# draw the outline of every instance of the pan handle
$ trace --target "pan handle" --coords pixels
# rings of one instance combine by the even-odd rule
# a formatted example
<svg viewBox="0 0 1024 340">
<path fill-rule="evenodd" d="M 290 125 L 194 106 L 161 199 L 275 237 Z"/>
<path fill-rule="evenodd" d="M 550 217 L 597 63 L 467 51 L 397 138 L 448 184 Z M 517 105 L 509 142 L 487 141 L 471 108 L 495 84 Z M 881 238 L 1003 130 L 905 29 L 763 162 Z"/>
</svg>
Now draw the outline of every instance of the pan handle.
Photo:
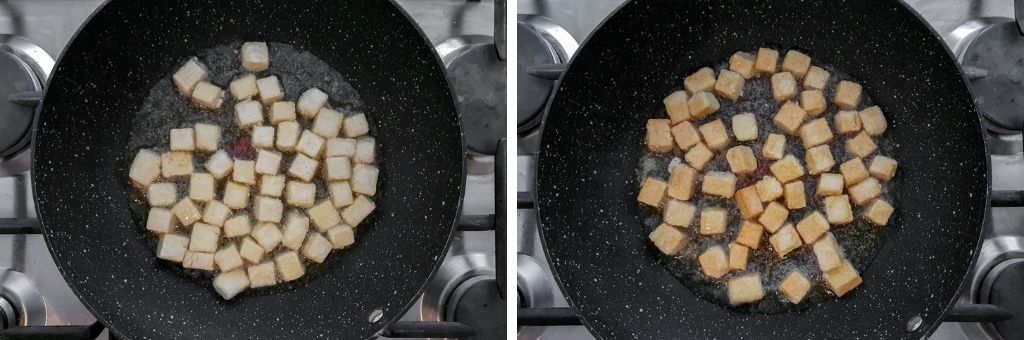
<svg viewBox="0 0 1024 340">
<path fill-rule="evenodd" d="M 573 309 L 568 307 L 562 307 L 560 308 L 519 308 L 517 312 L 517 324 L 520 326 L 560 326 L 583 325 Z"/>
<path fill-rule="evenodd" d="M 105 328 L 100 322 L 94 322 L 93 324 L 85 326 L 21 326 L 8 329 L 0 332 L 0 339 L 11 340 L 42 340 L 51 339 L 74 340 L 95 340 Z"/>
<path fill-rule="evenodd" d="M 462 323 L 456 322 L 416 321 L 399 321 L 392 324 L 389 328 L 384 331 L 383 335 L 387 337 L 396 338 L 459 338 L 472 336 L 476 334 L 475 330 L 471 327 Z"/>
<path fill-rule="evenodd" d="M 990 196 L 992 207 L 1024 207 L 1024 191 L 1020 190 L 992 190 Z"/>
<path fill-rule="evenodd" d="M 1017 24 L 1019 30 L 1021 34 L 1024 34 L 1024 0 L 1014 0 L 1014 10 L 1015 20 Z"/>
<path fill-rule="evenodd" d="M 41 101 L 44 94 L 40 91 L 29 91 L 23 92 L 13 93 L 9 95 L 7 99 L 11 102 L 18 105 L 28 107 L 36 107 Z"/>
<path fill-rule="evenodd" d="M 1012 319 L 1014 316 L 1012 312 L 1002 307 L 989 304 L 970 304 L 968 305 L 957 305 L 948 310 L 942 318 L 942 322 L 997 322 Z"/>
<path fill-rule="evenodd" d="M 42 234 L 42 227 L 38 220 L 33 218 L 0 218 L 0 235 L 9 234 Z"/>
</svg>

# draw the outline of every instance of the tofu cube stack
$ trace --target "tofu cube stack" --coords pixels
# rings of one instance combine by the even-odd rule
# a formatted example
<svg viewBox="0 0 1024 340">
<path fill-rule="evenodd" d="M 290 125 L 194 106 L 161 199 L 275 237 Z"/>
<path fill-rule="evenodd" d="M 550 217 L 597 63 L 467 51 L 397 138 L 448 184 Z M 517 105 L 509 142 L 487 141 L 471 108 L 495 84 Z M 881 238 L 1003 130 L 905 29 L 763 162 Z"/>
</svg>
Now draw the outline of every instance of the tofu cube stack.
<svg viewBox="0 0 1024 340">
<path fill-rule="evenodd" d="M 129 178 L 150 205 L 145 228 L 159 237 L 156 254 L 159 259 L 178 263 L 185 268 L 212 273 L 214 290 L 225 299 L 231 299 L 249 288 L 258 288 L 301 279 L 311 263 L 323 263 L 332 251 L 354 245 L 357 227 L 377 208 L 371 198 L 376 195 L 381 174 L 376 158 L 376 141 L 371 135 L 368 116 L 331 107 L 329 94 L 318 88 L 308 88 L 293 101 L 285 101 L 286 91 L 278 77 L 271 73 L 271 52 L 266 42 L 245 42 L 238 51 L 241 65 L 247 71 L 227 84 L 212 84 L 208 68 L 197 58 L 188 59 L 170 78 L 180 94 L 202 109 L 217 111 L 225 104 L 225 86 L 232 100 L 234 123 L 247 133 L 257 157 L 251 160 L 234 158 L 221 140 L 224 127 L 205 122 L 171 129 L 165 146 L 138 150 L 129 168 Z M 687 238 L 676 227 L 689 227 L 697 211 L 688 202 L 676 201 L 670 205 L 676 225 L 651 233 L 651 237 L 666 254 L 680 251 Z M 672 123 L 689 120 L 690 97 L 684 92 L 664 104 L 676 111 L 676 119 L 649 123 L 651 149 L 670 151 L 678 144 L 671 131 Z M 709 79 L 702 78 L 696 83 L 708 96 L 697 102 L 701 112 L 713 112 L 719 104 L 711 93 L 721 81 L 720 92 L 741 93 L 743 78 L 734 73 L 716 80 L 712 72 Z M 676 186 L 689 182 L 687 189 L 677 188 L 671 192 L 679 197 L 692 195 L 694 174 L 680 174 Z M 648 202 L 661 201 L 667 189 L 654 190 Z M 877 171 L 888 171 L 881 162 Z M 193 157 L 202 154 L 201 164 Z"/>
</svg>

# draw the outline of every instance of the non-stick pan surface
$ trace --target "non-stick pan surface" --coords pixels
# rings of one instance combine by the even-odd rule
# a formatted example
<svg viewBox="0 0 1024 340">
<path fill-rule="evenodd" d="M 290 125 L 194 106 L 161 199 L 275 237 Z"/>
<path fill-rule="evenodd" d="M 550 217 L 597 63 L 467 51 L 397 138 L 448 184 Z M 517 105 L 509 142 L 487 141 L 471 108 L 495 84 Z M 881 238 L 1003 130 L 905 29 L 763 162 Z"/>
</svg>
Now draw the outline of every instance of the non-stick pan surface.
<svg viewBox="0 0 1024 340">
<path fill-rule="evenodd" d="M 62 56 L 50 82 L 36 128 L 34 143 L 34 191 L 48 246 L 62 274 L 84 304 L 120 338 L 303 339 L 315 338 L 348 339 L 372 337 L 410 305 L 444 254 L 460 205 L 464 172 L 463 149 L 456 109 L 438 57 L 412 22 L 392 2 L 368 0 L 278 1 L 145 1 L 118 0 L 108 3 L 84 25 Z M 377 194 L 377 210 L 358 230 L 359 241 L 353 248 L 331 254 L 323 274 L 284 292 L 244 295 L 228 302 L 156 257 L 128 210 L 133 189 L 126 178 L 131 159 L 125 156 L 133 117 L 155 82 L 165 79 L 187 58 L 214 46 L 248 40 L 283 42 L 311 53 L 331 65 L 355 87 L 375 125 L 382 182 Z M 381 322 L 369 322 L 370 313 L 378 308 L 384 312 Z M 305 89 L 285 89 L 291 97 Z"/>
<path fill-rule="evenodd" d="M 683 1 L 637 0 L 625 5 L 589 38 L 564 75 L 545 122 L 539 163 L 538 194 L 543 240 L 560 285 L 588 328 L 601 338 L 673 339 L 738 338 L 830 339 L 835 338 L 920 338 L 932 330 L 943 311 L 952 303 L 975 254 L 988 202 L 989 170 L 982 133 L 969 90 L 947 48 L 915 13 L 897 1 Z M 849 295 L 794 312 L 771 314 L 740 313 L 697 297 L 666 270 L 656 249 L 649 240 L 636 203 L 639 186 L 636 169 L 644 147 L 645 120 L 665 117 L 661 98 L 682 86 L 682 77 L 701 67 L 713 65 L 737 51 L 753 51 L 765 45 L 787 50 L 795 47 L 858 78 L 889 119 L 888 132 L 896 146 L 893 156 L 899 161 L 897 209 L 888 226 L 887 241 L 866 268 L 859 268 L 865 282 Z M 922 316 L 925 326 L 913 332 L 905 331 L 909 319 Z"/>
</svg>

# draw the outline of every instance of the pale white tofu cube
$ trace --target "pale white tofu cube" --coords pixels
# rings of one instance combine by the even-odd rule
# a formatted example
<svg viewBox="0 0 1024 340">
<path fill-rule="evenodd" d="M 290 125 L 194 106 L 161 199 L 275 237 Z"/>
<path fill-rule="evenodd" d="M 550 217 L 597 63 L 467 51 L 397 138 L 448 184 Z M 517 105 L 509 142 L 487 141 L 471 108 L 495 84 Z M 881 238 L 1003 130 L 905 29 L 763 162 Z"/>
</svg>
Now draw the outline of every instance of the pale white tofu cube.
<svg viewBox="0 0 1024 340">
<path fill-rule="evenodd" d="M 189 251 L 207 252 L 211 253 L 216 251 L 220 237 L 221 229 L 216 226 L 200 222 L 196 222 L 192 227 L 189 245 Z"/>
<path fill-rule="evenodd" d="M 180 201 L 174 205 L 171 210 L 177 220 L 184 226 L 190 226 L 197 222 L 201 219 L 201 213 L 192 200 L 187 197 L 180 199 Z"/>
<path fill-rule="evenodd" d="M 234 163 L 233 159 L 223 150 L 217 150 L 207 161 L 205 165 L 206 170 L 217 180 L 224 179 L 232 171 Z"/>
<path fill-rule="evenodd" d="M 328 94 L 315 87 L 309 89 L 302 93 L 298 100 L 297 105 L 299 113 L 304 117 L 308 119 L 313 119 L 328 102 Z"/>
<path fill-rule="evenodd" d="M 706 146 L 714 150 L 719 150 L 729 145 L 730 139 L 722 119 L 717 119 L 702 125 L 698 128 L 702 136 Z"/>
<path fill-rule="evenodd" d="M 203 222 L 220 227 L 223 226 L 226 220 L 232 213 L 231 208 L 217 200 L 212 200 L 206 204 L 203 214 Z"/>
<path fill-rule="evenodd" d="M 351 115 L 345 118 L 343 128 L 344 136 L 350 138 L 354 138 L 366 135 L 369 131 L 369 124 L 365 114 L 361 113 Z"/>
<path fill-rule="evenodd" d="M 351 184 L 353 192 L 369 196 L 373 196 L 377 190 L 377 183 L 379 174 L 379 170 L 376 166 L 367 164 L 357 164 L 353 167 L 352 174 Z"/>
<path fill-rule="evenodd" d="M 251 288 L 258 288 L 272 286 L 277 284 L 276 269 L 274 262 L 270 261 L 268 261 L 256 265 L 252 265 L 247 268 L 247 273 Z"/>
<path fill-rule="evenodd" d="M 294 151 L 298 143 L 301 130 L 301 127 L 299 123 L 294 121 L 285 121 L 278 124 L 276 134 L 277 132 L 276 146 L 278 150 L 285 152 L 290 152 Z"/>
<path fill-rule="evenodd" d="M 295 211 L 290 211 L 285 218 L 284 224 L 283 226 L 282 245 L 293 250 L 298 250 L 302 245 L 309 230 L 310 221 L 309 218 L 302 214 Z"/>
<path fill-rule="evenodd" d="M 283 193 L 286 183 L 286 177 L 283 175 L 262 175 L 260 183 L 260 195 L 275 197 L 280 197 Z"/>
<path fill-rule="evenodd" d="M 784 157 L 786 141 L 786 137 L 781 134 L 769 134 L 762 147 L 762 154 L 766 159 L 773 160 L 778 160 Z"/>
<path fill-rule="evenodd" d="M 701 211 L 700 220 L 700 234 L 705 235 L 723 234 L 726 230 L 728 225 L 728 213 L 725 209 L 719 208 L 706 208 Z"/>
<path fill-rule="evenodd" d="M 342 249 L 355 243 L 355 237 L 353 228 L 344 224 L 339 224 L 327 230 L 325 234 L 327 239 L 330 241 L 334 249 Z"/>
<path fill-rule="evenodd" d="M 353 158 L 355 162 L 367 164 L 371 164 L 375 162 L 375 139 L 372 137 L 365 137 L 357 139 L 356 147 L 356 152 Z"/>
<path fill-rule="evenodd" d="M 326 143 L 325 157 L 353 157 L 356 153 L 356 139 L 348 138 L 330 138 Z"/>
<path fill-rule="evenodd" d="M 162 171 L 162 176 L 165 178 L 172 178 L 188 176 L 193 173 L 194 169 L 192 161 L 192 154 L 188 152 L 172 151 L 163 154 L 161 157 L 161 163 L 160 168 Z"/>
<path fill-rule="evenodd" d="M 140 149 L 136 155 L 130 167 L 129 176 L 135 185 L 141 188 L 146 188 L 161 176 L 161 156 L 147 149 Z"/>
<path fill-rule="evenodd" d="M 897 167 L 897 161 L 888 157 L 880 155 L 876 155 L 871 161 L 868 170 L 871 175 L 883 181 L 888 181 L 894 178 Z"/>
<path fill-rule="evenodd" d="M 149 212 L 147 216 L 146 229 L 150 231 L 162 234 L 170 232 L 174 228 L 175 219 L 174 214 L 169 209 L 154 207 L 149 210 Z"/>
<path fill-rule="evenodd" d="M 847 195 L 841 195 L 837 196 L 831 196 L 825 197 L 824 202 L 826 214 L 828 222 L 834 225 L 840 225 L 847 224 L 853 221 L 852 207 L 851 207 L 849 199 Z"/>
<path fill-rule="evenodd" d="M 663 214 L 663 222 L 675 226 L 687 228 L 691 226 L 696 213 L 696 206 L 690 203 L 673 199 L 670 199 L 666 204 Z"/>
<path fill-rule="evenodd" d="M 323 200 L 307 210 L 307 213 L 311 221 L 318 231 L 322 232 L 342 222 L 342 218 L 338 211 L 329 200 Z M 349 224 L 351 225 L 356 226 L 356 224 Z"/>
<path fill-rule="evenodd" d="M 793 98 L 797 92 L 797 83 L 792 73 L 788 72 L 780 72 L 771 76 L 771 86 L 774 99 L 779 102 L 786 101 Z"/>
<path fill-rule="evenodd" d="M 244 264 L 243 260 L 240 255 L 236 246 L 234 243 L 229 243 L 214 254 L 214 261 L 218 269 L 222 272 L 228 272 L 238 268 L 241 268 Z"/>
<path fill-rule="evenodd" d="M 288 175 L 308 182 L 311 181 L 316 174 L 319 167 L 319 162 L 303 154 L 297 154 L 288 168 Z"/>
<path fill-rule="evenodd" d="M 194 129 L 195 131 L 195 146 L 196 150 L 204 152 L 213 152 L 218 150 L 221 137 L 221 129 L 218 125 L 200 123 L 195 125 Z"/>
<path fill-rule="evenodd" d="M 833 100 L 834 104 L 840 108 L 848 110 L 857 108 L 861 99 L 862 85 L 845 80 L 840 82 L 837 86 Z"/>
<path fill-rule="evenodd" d="M 296 252 L 291 251 L 281 253 L 275 257 L 274 261 L 276 265 L 279 276 L 286 282 L 293 281 L 301 277 L 305 274 L 304 266 L 301 262 Z"/>
<path fill-rule="evenodd" d="M 894 207 L 882 199 L 875 199 L 863 210 L 863 217 L 870 222 L 878 226 L 885 226 L 894 211 Z"/>
<path fill-rule="evenodd" d="M 780 258 L 785 258 L 789 253 L 798 248 L 803 244 L 798 233 L 791 223 L 787 223 L 779 229 L 773 235 L 769 237 L 769 242 Z"/>
<path fill-rule="evenodd" d="M 268 47 L 265 42 L 244 42 L 241 47 L 239 53 L 242 65 L 245 69 L 254 72 L 266 71 L 269 67 L 270 59 Z"/>
<path fill-rule="evenodd" d="M 238 214 L 228 219 L 224 222 L 223 231 L 225 237 L 232 238 L 247 235 L 251 232 L 251 222 L 248 214 Z"/>
<path fill-rule="evenodd" d="M 883 134 L 887 128 L 887 123 L 884 115 L 878 106 L 871 106 L 859 112 L 858 114 L 864 130 L 869 136 L 877 136 Z"/>
<path fill-rule="evenodd" d="M 816 194 L 820 196 L 833 196 L 842 194 L 844 186 L 844 178 L 841 174 L 825 173 L 819 176 L 817 185 Z"/>
<path fill-rule="evenodd" d="M 229 84 L 229 90 L 236 101 L 247 100 L 258 96 L 259 93 L 256 82 L 256 76 L 253 74 L 249 74 L 245 76 L 237 78 Z"/>
<path fill-rule="evenodd" d="M 303 130 L 295 148 L 299 152 L 311 158 L 318 159 L 322 152 L 325 141 L 323 138 L 309 130 Z"/>
<path fill-rule="evenodd" d="M 733 174 L 729 172 L 713 171 L 708 171 L 703 178 L 702 192 L 706 194 L 727 198 L 732 198 L 735 192 L 735 186 L 738 178 Z"/>
<path fill-rule="evenodd" d="M 348 181 L 337 181 L 329 183 L 329 190 L 331 198 L 331 201 L 336 208 L 341 209 L 351 204 L 354 200 L 353 192 Z"/>
<path fill-rule="evenodd" d="M 770 165 L 769 169 L 776 179 L 783 183 L 787 183 L 800 178 L 805 174 L 804 168 L 796 158 L 792 155 L 786 155 L 786 156 Z"/>
<path fill-rule="evenodd" d="M 729 270 L 727 255 L 722 247 L 717 245 L 708 248 L 698 257 L 698 261 L 703 272 L 706 276 L 717 279 L 726 274 Z"/>
<path fill-rule="evenodd" d="M 715 85 L 716 79 L 714 72 L 711 68 L 705 67 L 698 70 L 684 79 L 684 87 L 689 93 L 693 94 L 704 91 L 711 91 Z"/>
<path fill-rule="evenodd" d="M 663 223 L 650 233 L 648 237 L 661 252 L 670 256 L 675 255 L 681 251 L 687 242 L 687 237 L 682 230 L 667 224 Z"/>
<path fill-rule="evenodd" d="M 247 288 L 248 288 L 249 283 L 247 275 L 244 270 L 240 269 L 220 273 L 213 281 L 213 285 L 217 293 L 225 300 L 229 300 L 236 296 Z"/>
<path fill-rule="evenodd" d="M 205 81 L 200 81 L 195 87 L 192 93 L 192 98 L 200 107 L 208 109 L 219 109 L 222 105 L 224 101 L 224 91 L 216 85 Z"/>
<path fill-rule="evenodd" d="M 339 180 L 346 180 L 352 177 L 352 165 L 350 159 L 347 157 L 341 156 L 339 157 L 330 157 L 325 159 L 326 180 L 330 181 Z"/>
<path fill-rule="evenodd" d="M 255 241 L 250 237 L 247 236 L 242 239 L 239 249 L 240 256 L 247 262 L 254 264 L 262 262 L 262 258 L 266 252 L 262 246 L 261 246 Z"/>
<path fill-rule="evenodd" d="M 262 175 L 275 175 L 279 173 L 282 159 L 282 155 L 276 152 L 267 150 L 259 150 L 257 156 L 254 167 L 255 172 Z"/>
<path fill-rule="evenodd" d="M 272 126 L 255 126 L 251 134 L 251 145 L 256 148 L 273 148 L 275 143 L 275 128 Z"/>
<path fill-rule="evenodd" d="M 198 252 L 191 252 L 187 252 L 182 263 L 184 268 L 208 271 L 214 271 L 214 253 Z"/>
<path fill-rule="evenodd" d="M 279 199 L 263 196 L 259 196 L 253 200 L 253 210 L 256 220 L 262 222 L 269 222 L 278 223 L 281 221 L 283 214 L 283 204 Z"/>
<path fill-rule="evenodd" d="M 262 106 L 259 102 L 251 100 L 245 100 L 235 104 L 235 116 L 236 122 L 240 128 L 248 128 L 253 126 L 262 125 L 264 122 L 262 111 Z"/>
<path fill-rule="evenodd" d="M 279 101 L 271 104 L 270 122 L 275 125 L 283 122 L 296 120 L 296 106 L 295 102 L 287 101 Z"/>
<path fill-rule="evenodd" d="M 189 245 L 189 238 L 179 235 L 169 233 L 161 235 L 157 248 L 157 257 L 161 259 L 176 262 L 182 262 Z"/>
<path fill-rule="evenodd" d="M 807 165 L 807 172 L 814 175 L 829 171 L 835 166 L 835 161 L 832 155 L 829 145 L 818 145 L 820 146 L 813 147 L 807 150 L 805 156 L 805 161 Z"/>
<path fill-rule="evenodd" d="M 261 101 L 264 105 L 269 105 L 283 99 L 284 97 L 284 91 L 277 76 L 271 76 L 261 78 L 257 80 L 257 86 L 259 90 Z"/>
<path fill-rule="evenodd" d="M 758 196 L 762 202 L 766 203 L 772 201 L 774 201 L 783 195 L 783 188 L 781 182 L 772 176 L 765 176 L 755 184 L 755 186 Z"/>
<path fill-rule="evenodd" d="M 205 202 L 211 201 L 215 198 L 216 180 L 211 174 L 205 173 L 194 173 L 190 176 L 189 189 L 189 198 L 196 201 Z"/>
<path fill-rule="evenodd" d="M 758 123 L 756 118 L 753 113 L 743 113 L 732 117 L 732 123 L 733 133 L 738 141 L 752 141 L 758 139 Z"/>
<path fill-rule="evenodd" d="M 238 210 L 245 209 L 248 205 L 250 194 L 250 186 L 230 181 L 228 181 L 225 185 L 222 198 L 223 203 L 229 208 Z"/>
<path fill-rule="evenodd" d="M 288 204 L 294 207 L 301 208 L 311 208 L 315 203 L 316 189 L 316 185 L 312 183 L 292 180 L 287 183 L 285 198 Z"/>
<path fill-rule="evenodd" d="M 280 229 L 276 223 L 268 222 L 261 222 L 251 231 L 250 236 L 267 252 L 271 252 L 276 249 L 283 239 L 283 235 Z"/>
<path fill-rule="evenodd" d="M 323 262 L 329 254 L 333 248 L 333 246 L 328 239 L 327 239 L 319 233 L 314 233 L 309 236 L 301 249 L 302 255 L 311 261 L 317 263 L 323 263 Z"/>
<path fill-rule="evenodd" d="M 688 101 L 688 94 L 684 91 L 676 91 L 665 97 L 662 101 L 670 120 L 670 124 L 675 124 L 692 119 L 689 113 L 687 101 Z"/>
<path fill-rule="evenodd" d="M 162 182 L 160 183 L 154 183 L 148 187 L 147 197 L 150 207 L 167 207 L 172 205 L 177 202 L 177 189 L 173 183 Z"/>
<path fill-rule="evenodd" d="M 814 242 L 825 233 L 831 229 L 827 219 L 818 211 L 813 211 L 797 223 L 796 229 L 804 243 L 809 244 Z"/>
<path fill-rule="evenodd" d="M 831 232 L 827 232 L 825 235 L 813 244 L 813 248 L 817 261 L 818 265 L 822 272 L 826 272 L 839 267 L 844 259 L 845 258 L 841 250 L 837 241 Z"/>
<path fill-rule="evenodd" d="M 232 174 L 232 180 L 236 182 L 252 185 L 256 183 L 255 168 L 255 162 L 247 160 L 235 160 L 233 165 Z"/>
<path fill-rule="evenodd" d="M 197 58 L 193 57 L 178 69 L 172 76 L 173 81 L 180 93 L 186 96 L 190 96 L 198 83 L 207 79 L 208 73 L 206 68 Z"/>
<path fill-rule="evenodd" d="M 744 174 L 752 172 L 757 169 L 758 163 L 753 151 L 750 147 L 744 145 L 740 145 L 729 149 L 726 154 L 727 161 L 732 172 L 738 174 Z"/>
<path fill-rule="evenodd" d="M 734 306 L 758 301 L 765 297 L 760 275 L 756 273 L 749 273 L 734 277 L 727 282 L 727 293 L 729 297 L 730 304 Z"/>
<path fill-rule="evenodd" d="M 360 195 L 347 207 L 341 212 L 341 217 L 346 223 L 354 228 L 358 226 L 365 218 L 369 216 L 375 208 L 375 204 L 369 198 Z"/>
<path fill-rule="evenodd" d="M 342 113 L 328 108 L 323 108 L 314 120 L 311 131 L 326 139 L 334 138 L 338 136 L 346 119 Z"/>
<path fill-rule="evenodd" d="M 180 129 L 171 129 L 169 134 L 170 148 L 173 151 L 195 151 L 195 136 L 194 129 L 190 128 L 182 128 Z"/>
</svg>

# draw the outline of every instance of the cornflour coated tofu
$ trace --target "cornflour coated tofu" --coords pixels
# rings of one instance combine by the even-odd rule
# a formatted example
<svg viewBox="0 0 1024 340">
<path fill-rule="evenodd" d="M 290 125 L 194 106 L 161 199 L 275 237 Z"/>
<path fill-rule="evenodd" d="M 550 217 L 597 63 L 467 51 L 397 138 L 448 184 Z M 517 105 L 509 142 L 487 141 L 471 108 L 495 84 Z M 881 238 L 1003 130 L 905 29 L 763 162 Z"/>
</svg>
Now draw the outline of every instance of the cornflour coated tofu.
<svg viewBox="0 0 1024 340">
<path fill-rule="evenodd" d="M 227 272 L 223 272 L 217 276 L 213 281 L 213 286 L 219 295 L 226 300 L 230 300 L 246 289 L 249 285 L 248 277 L 243 269 L 238 269 Z"/>
<path fill-rule="evenodd" d="M 337 137 L 341 131 L 343 124 L 346 120 L 343 114 L 332 109 L 327 108 L 323 108 L 316 117 L 313 123 L 311 131 L 324 138 L 329 139 Z"/>
<path fill-rule="evenodd" d="M 161 176 L 161 169 L 162 157 L 147 149 L 140 149 L 136 155 L 130 167 L 129 176 L 135 185 L 141 188 L 146 188 Z"/>
<path fill-rule="evenodd" d="M 341 216 L 345 223 L 355 228 L 367 217 L 375 210 L 375 203 L 365 196 L 360 195 L 347 207 L 342 211 Z"/>
<path fill-rule="evenodd" d="M 286 282 L 294 281 L 305 274 L 305 269 L 299 258 L 297 253 L 293 251 L 289 251 L 277 255 L 274 260 L 279 276 Z"/>
<path fill-rule="evenodd" d="M 328 94 L 315 87 L 307 90 L 300 95 L 297 104 L 298 112 L 304 117 L 308 119 L 313 119 L 327 103 L 329 98 Z"/>
<path fill-rule="evenodd" d="M 728 281 L 727 286 L 727 291 L 731 305 L 737 305 L 754 302 L 761 300 L 764 296 L 764 292 L 761 281 L 760 275 L 756 273 L 750 273 L 735 277 Z"/>
<path fill-rule="evenodd" d="M 176 151 L 173 151 L 162 154 L 161 158 L 161 163 L 160 168 L 162 171 L 162 176 L 165 178 L 172 178 L 188 176 L 192 174 L 194 170 L 194 167 L 192 161 L 192 154 L 188 152 Z"/>
<path fill-rule="evenodd" d="M 343 130 L 345 137 L 352 138 L 360 137 L 367 134 L 369 131 L 369 124 L 364 113 L 359 113 L 346 117 L 344 120 Z"/>
<path fill-rule="evenodd" d="M 200 81 L 195 87 L 192 93 L 192 97 L 199 106 L 208 109 L 216 109 L 220 108 L 224 101 L 224 91 L 215 85 L 205 81 Z"/>
<path fill-rule="evenodd" d="M 302 154 L 296 155 L 289 167 L 288 171 L 288 175 L 301 180 L 308 182 L 312 181 L 319 168 L 319 162 Z"/>
<path fill-rule="evenodd" d="M 264 42 L 245 42 L 241 47 L 239 53 L 242 65 L 245 69 L 254 72 L 258 72 L 268 70 L 270 59 L 268 45 Z"/>
<path fill-rule="evenodd" d="M 193 57 L 178 69 L 172 76 L 173 81 L 180 93 L 186 96 L 190 96 L 198 83 L 207 79 L 208 75 L 206 68 L 197 58 Z"/>
<path fill-rule="evenodd" d="M 789 214 L 789 210 L 787 209 L 781 204 L 775 201 L 772 201 L 766 206 L 764 212 L 759 216 L 758 220 L 767 230 L 774 233 L 780 229 L 783 224 L 787 221 Z"/>
<path fill-rule="evenodd" d="M 648 237 L 657 248 L 664 254 L 672 256 L 680 252 L 687 243 L 687 237 L 681 230 L 667 224 L 662 224 L 650 233 Z"/>
<path fill-rule="evenodd" d="M 244 100 L 251 99 L 258 96 L 259 92 L 257 87 L 255 75 L 249 74 L 235 79 L 229 85 L 229 90 L 236 101 L 237 100 Z"/>
<path fill-rule="evenodd" d="M 367 164 L 357 164 L 353 167 L 352 174 L 351 184 L 353 192 L 369 196 L 373 196 L 376 192 L 379 173 L 379 170 L 376 166 Z"/>
<path fill-rule="evenodd" d="M 307 238 L 305 243 L 301 249 L 302 255 L 311 261 L 317 263 L 322 263 L 333 249 L 333 246 L 328 239 L 324 237 L 319 233 L 313 233 Z"/>
<path fill-rule="evenodd" d="M 277 283 L 276 274 L 276 270 L 274 262 L 268 261 L 260 264 L 249 266 L 247 270 L 250 286 L 253 288 L 265 287 L 274 285 Z"/>
</svg>

